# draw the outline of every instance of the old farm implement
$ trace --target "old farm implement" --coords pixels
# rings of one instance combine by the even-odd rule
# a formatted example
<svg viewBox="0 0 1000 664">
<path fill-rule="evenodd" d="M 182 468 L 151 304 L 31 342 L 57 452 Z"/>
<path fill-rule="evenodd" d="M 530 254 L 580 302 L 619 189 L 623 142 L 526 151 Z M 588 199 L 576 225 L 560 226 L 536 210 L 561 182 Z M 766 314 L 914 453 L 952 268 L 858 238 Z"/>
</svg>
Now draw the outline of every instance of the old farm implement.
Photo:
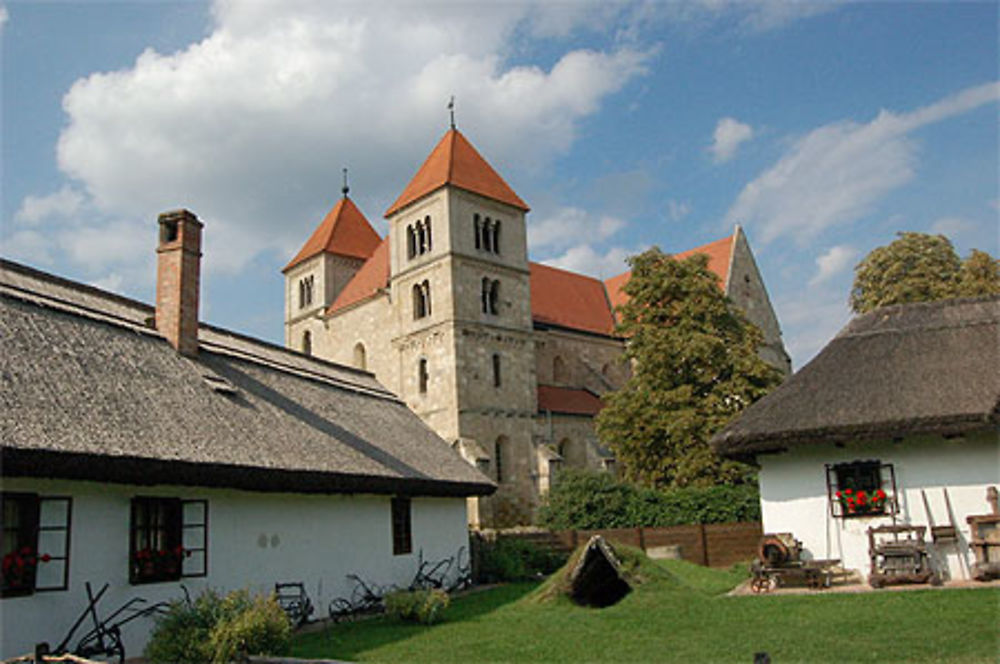
<svg viewBox="0 0 1000 664">
<path fill-rule="evenodd" d="M 909 583 L 931 583 L 938 586 L 942 581 L 931 565 L 927 545 L 924 539 L 925 526 L 892 525 L 868 528 L 870 563 L 869 583 L 874 589 L 887 585 Z"/>
<path fill-rule="evenodd" d="M 162 602 L 145 606 L 146 600 L 142 598 L 132 598 L 102 620 L 98 614 L 97 605 L 109 587 L 107 583 L 94 595 L 90 583 L 86 581 L 85 586 L 88 602 L 87 606 L 59 644 L 51 650 L 44 643 L 35 648 L 38 654 L 50 654 L 59 655 L 70 653 L 85 658 L 92 658 L 96 657 L 113 659 L 120 663 L 125 661 L 125 651 L 121 634 L 121 627 L 134 620 L 165 611 L 169 604 Z M 92 626 L 76 639 L 76 633 L 89 618 Z"/>
<path fill-rule="evenodd" d="M 794 584 L 803 584 L 814 589 L 822 589 L 830 586 L 834 578 L 840 574 L 839 559 L 814 559 L 806 560 L 801 557 L 802 545 L 791 533 L 770 533 L 762 536 L 758 549 L 758 558 L 753 561 L 750 570 L 752 575 L 751 588 L 754 593 L 769 592 L 779 587 Z"/>
</svg>

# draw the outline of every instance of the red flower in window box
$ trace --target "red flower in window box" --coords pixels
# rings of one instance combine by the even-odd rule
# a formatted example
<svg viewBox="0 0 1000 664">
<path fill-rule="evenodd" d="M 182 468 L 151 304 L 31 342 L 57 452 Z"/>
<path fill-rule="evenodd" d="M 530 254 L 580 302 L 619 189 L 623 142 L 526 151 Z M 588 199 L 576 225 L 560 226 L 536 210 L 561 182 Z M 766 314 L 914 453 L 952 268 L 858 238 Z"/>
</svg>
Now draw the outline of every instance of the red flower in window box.
<svg viewBox="0 0 1000 664">
<path fill-rule="evenodd" d="M 834 494 L 844 509 L 845 514 L 859 515 L 870 514 L 880 514 L 884 513 L 887 500 L 887 494 L 881 488 L 869 493 L 864 490 L 854 491 L 848 488 Z"/>
<path fill-rule="evenodd" d="M 180 568 L 180 562 L 185 553 L 183 546 L 178 546 L 171 550 L 146 548 L 136 551 L 133 555 L 133 563 L 135 567 L 135 574 L 141 579 L 155 579 L 159 577 L 168 577 L 175 576 Z"/>
<path fill-rule="evenodd" d="M 20 549 L 11 552 L 5 555 L 0 563 L 0 571 L 4 590 L 30 590 L 34 582 L 36 568 L 39 562 L 48 563 L 52 557 L 48 554 L 43 554 L 39 557 L 31 547 L 25 546 Z"/>
</svg>

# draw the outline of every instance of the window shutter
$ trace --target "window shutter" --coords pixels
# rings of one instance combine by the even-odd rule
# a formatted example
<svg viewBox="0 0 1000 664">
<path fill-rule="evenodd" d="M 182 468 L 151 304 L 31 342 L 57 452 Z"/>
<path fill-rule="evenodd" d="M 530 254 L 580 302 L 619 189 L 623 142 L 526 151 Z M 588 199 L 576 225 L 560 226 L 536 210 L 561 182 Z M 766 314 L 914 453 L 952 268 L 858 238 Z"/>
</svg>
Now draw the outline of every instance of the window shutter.
<svg viewBox="0 0 1000 664">
<path fill-rule="evenodd" d="M 208 513 L 207 500 L 181 500 L 181 540 L 185 552 L 181 564 L 181 577 L 202 577 L 207 576 L 208 534 Z"/>
<path fill-rule="evenodd" d="M 889 463 L 880 464 L 879 471 L 880 478 L 883 489 L 888 495 L 886 514 L 895 515 L 899 513 L 896 481 L 893 464 Z"/>
<path fill-rule="evenodd" d="M 49 555 L 49 562 L 39 562 L 36 573 L 36 591 L 55 591 L 68 589 L 72 497 L 44 496 L 39 498 L 38 539 L 37 550 L 39 555 Z"/>
<path fill-rule="evenodd" d="M 840 500 L 837 499 L 836 494 L 839 489 L 837 478 L 837 474 L 834 466 L 830 464 L 825 464 L 826 480 L 827 484 L 828 498 L 832 517 L 837 518 L 843 516 L 843 507 Z"/>
</svg>

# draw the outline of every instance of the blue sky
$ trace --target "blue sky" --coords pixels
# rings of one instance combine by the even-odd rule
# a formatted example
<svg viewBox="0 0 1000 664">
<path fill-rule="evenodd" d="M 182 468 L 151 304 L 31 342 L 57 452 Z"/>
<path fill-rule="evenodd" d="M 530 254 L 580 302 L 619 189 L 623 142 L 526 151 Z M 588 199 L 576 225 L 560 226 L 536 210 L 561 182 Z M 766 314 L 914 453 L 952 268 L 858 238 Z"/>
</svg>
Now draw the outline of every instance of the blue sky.
<svg viewBox="0 0 1000 664">
<path fill-rule="evenodd" d="M 604 278 L 625 270 L 624 258 L 654 244 L 676 253 L 725 236 L 739 222 L 749 236 L 796 367 L 803 364 L 845 324 L 852 268 L 867 252 L 905 230 L 945 233 L 963 256 L 973 247 L 998 255 L 998 3 L 627 2 L 619 3 L 340 3 L 320 2 L 7 2 L 0 5 L 2 71 L 2 206 L 0 254 L 39 268 L 151 302 L 157 213 L 186 206 L 206 222 L 202 319 L 275 342 L 282 341 L 283 285 L 280 270 L 339 197 L 341 167 L 350 167 L 352 196 L 380 232 L 386 229 L 381 215 L 447 128 L 446 100 L 456 95 L 458 126 L 528 203 L 531 258 Z"/>
</svg>

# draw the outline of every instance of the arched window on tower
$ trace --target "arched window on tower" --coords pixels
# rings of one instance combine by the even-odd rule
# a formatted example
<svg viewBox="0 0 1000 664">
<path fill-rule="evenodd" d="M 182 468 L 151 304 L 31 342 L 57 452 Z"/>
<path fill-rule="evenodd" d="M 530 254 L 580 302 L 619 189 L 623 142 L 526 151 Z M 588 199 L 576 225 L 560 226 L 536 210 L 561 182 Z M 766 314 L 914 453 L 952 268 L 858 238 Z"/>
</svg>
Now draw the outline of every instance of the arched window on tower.
<svg viewBox="0 0 1000 664">
<path fill-rule="evenodd" d="M 432 247 L 432 240 L 431 219 L 429 215 L 425 217 L 424 221 L 426 237 L 426 250 L 427 252 L 431 251 Z"/>
<path fill-rule="evenodd" d="M 557 355 L 553 360 L 553 382 L 558 383 L 565 383 L 567 379 L 566 365 L 561 356 Z"/>
<path fill-rule="evenodd" d="M 494 387 L 500 387 L 502 382 L 501 373 L 501 356 L 497 353 L 492 354 L 492 363 L 493 383 Z"/>
<path fill-rule="evenodd" d="M 500 253 L 500 235 L 501 225 L 499 220 L 495 220 L 493 224 L 492 233 L 492 249 L 493 253 L 499 255 Z"/>
<path fill-rule="evenodd" d="M 502 483 L 506 475 L 506 459 L 508 440 L 505 436 L 500 436 L 496 441 L 494 447 L 494 460 L 496 472 L 496 479 L 497 483 Z"/>
<path fill-rule="evenodd" d="M 367 370 L 366 351 L 364 344 L 359 341 L 355 346 L 353 351 L 354 357 L 354 366 L 359 369 L 363 370 Z"/>
<path fill-rule="evenodd" d="M 428 362 L 426 358 L 420 358 L 418 365 L 418 389 L 421 394 L 427 393 L 429 379 Z"/>
<path fill-rule="evenodd" d="M 414 229 L 412 225 L 407 225 L 407 255 L 410 260 L 416 256 L 416 237 Z"/>
<path fill-rule="evenodd" d="M 421 286 L 423 293 L 423 297 L 426 316 L 430 316 L 432 312 L 431 295 L 429 280 L 425 279 L 422 283 Z"/>
<path fill-rule="evenodd" d="M 499 308 L 500 284 L 499 280 L 492 280 L 485 276 L 482 281 L 481 302 L 482 312 L 495 315 L 499 313 Z"/>
<path fill-rule="evenodd" d="M 493 280 L 490 285 L 489 296 L 489 313 L 495 315 L 499 313 L 499 298 L 500 284 L 499 280 Z"/>
<path fill-rule="evenodd" d="M 412 288 L 413 306 L 413 317 L 415 321 L 428 315 L 428 305 L 423 284 L 414 284 Z"/>
<path fill-rule="evenodd" d="M 492 223 L 489 217 L 486 217 L 482 226 L 482 247 L 485 251 L 490 252 L 492 251 Z"/>
<path fill-rule="evenodd" d="M 303 354 L 308 355 L 312 355 L 312 348 L 311 331 L 304 331 L 302 337 L 302 350 Z"/>
<path fill-rule="evenodd" d="M 481 223 L 480 216 L 477 212 L 473 216 L 473 223 L 474 231 L 475 247 L 477 250 L 481 250 Z"/>
<path fill-rule="evenodd" d="M 418 221 L 415 225 L 416 239 L 416 250 L 417 254 L 422 254 L 426 252 L 426 239 L 425 230 L 422 222 Z"/>
</svg>

